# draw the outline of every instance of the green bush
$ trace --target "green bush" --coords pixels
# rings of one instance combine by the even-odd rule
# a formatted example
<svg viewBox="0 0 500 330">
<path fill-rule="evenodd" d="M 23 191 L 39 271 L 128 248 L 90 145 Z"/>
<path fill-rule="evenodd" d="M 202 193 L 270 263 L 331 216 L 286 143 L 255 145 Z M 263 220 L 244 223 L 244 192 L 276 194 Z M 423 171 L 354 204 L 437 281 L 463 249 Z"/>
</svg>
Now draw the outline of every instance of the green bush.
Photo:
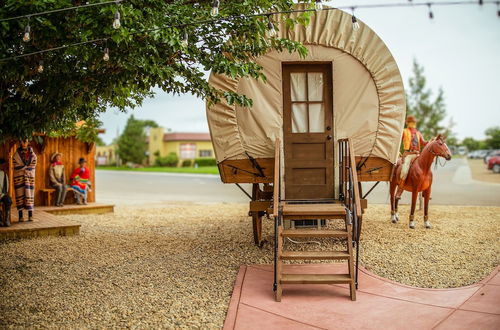
<svg viewBox="0 0 500 330">
<path fill-rule="evenodd" d="M 192 161 L 190 160 L 184 160 L 182 163 L 182 167 L 191 167 L 192 163 Z"/>
<path fill-rule="evenodd" d="M 164 157 L 157 157 L 155 160 L 155 166 L 159 166 L 176 167 L 178 163 L 179 160 L 177 154 L 173 152 L 171 153 Z"/>
<path fill-rule="evenodd" d="M 201 167 L 206 166 L 215 166 L 217 165 L 216 160 L 215 158 L 196 158 L 194 162 L 197 166 Z"/>
</svg>

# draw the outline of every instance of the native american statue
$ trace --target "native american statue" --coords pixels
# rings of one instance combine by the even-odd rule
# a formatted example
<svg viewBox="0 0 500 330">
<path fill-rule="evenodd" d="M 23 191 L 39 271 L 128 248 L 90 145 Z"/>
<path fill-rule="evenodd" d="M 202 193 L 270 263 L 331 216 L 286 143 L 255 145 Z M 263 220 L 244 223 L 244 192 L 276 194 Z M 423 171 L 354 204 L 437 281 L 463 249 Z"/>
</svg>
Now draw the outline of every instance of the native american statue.
<svg viewBox="0 0 500 330">
<path fill-rule="evenodd" d="M 13 157 L 14 175 L 14 184 L 16 199 L 16 204 L 19 214 L 19 222 L 24 222 L 23 213 L 23 209 L 28 210 L 28 222 L 33 220 L 34 201 L 35 181 L 35 170 L 37 163 L 37 157 L 34 151 L 29 145 L 29 141 L 27 140 L 20 141 L 21 146 L 17 150 Z"/>
</svg>

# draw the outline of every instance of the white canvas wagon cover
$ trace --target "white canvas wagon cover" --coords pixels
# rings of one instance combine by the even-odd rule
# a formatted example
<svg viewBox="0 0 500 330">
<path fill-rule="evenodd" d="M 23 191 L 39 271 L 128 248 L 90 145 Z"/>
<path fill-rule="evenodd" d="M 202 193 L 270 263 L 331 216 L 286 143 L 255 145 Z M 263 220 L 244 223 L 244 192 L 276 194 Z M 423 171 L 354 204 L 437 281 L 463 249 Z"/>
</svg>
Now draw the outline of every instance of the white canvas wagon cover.
<svg viewBox="0 0 500 330">
<path fill-rule="evenodd" d="M 368 26 L 360 22 L 360 30 L 354 30 L 352 24 L 352 16 L 340 10 L 320 11 L 313 15 L 309 26 L 296 25 L 293 29 L 286 29 L 282 24 L 277 36 L 301 42 L 308 48 L 307 58 L 300 58 L 298 54 L 272 51 L 255 61 L 262 66 L 268 82 L 258 81 L 252 78 L 234 79 L 223 75 L 211 74 L 209 81 L 214 87 L 226 91 L 233 91 L 247 96 L 253 100 L 253 107 L 246 108 L 221 102 L 207 107 L 207 116 L 217 161 L 247 159 L 246 153 L 255 158 L 274 158 L 274 142 L 277 136 L 282 138 L 283 126 L 282 62 L 324 62 L 332 63 L 333 75 L 333 97 L 334 139 L 352 138 L 357 156 L 370 157 L 379 157 L 395 164 L 398 155 L 406 109 L 405 95 L 401 75 L 394 59 L 386 45 Z"/>
</svg>

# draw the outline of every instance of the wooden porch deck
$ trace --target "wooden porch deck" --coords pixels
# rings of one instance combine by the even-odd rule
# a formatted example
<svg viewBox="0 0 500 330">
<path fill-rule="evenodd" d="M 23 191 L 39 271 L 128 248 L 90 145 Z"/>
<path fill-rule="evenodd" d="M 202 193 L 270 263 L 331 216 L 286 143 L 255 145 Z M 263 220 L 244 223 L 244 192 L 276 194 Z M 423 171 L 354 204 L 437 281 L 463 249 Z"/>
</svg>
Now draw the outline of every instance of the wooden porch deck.
<svg viewBox="0 0 500 330">
<path fill-rule="evenodd" d="M 91 203 L 87 205 L 67 205 L 63 207 L 35 207 L 34 216 L 34 221 L 30 222 L 18 222 L 18 212 L 14 207 L 12 210 L 11 223 L 11 227 L 0 227 L 0 240 L 27 238 L 50 236 L 67 236 L 79 234 L 80 230 L 80 224 L 59 217 L 56 215 L 77 214 L 98 214 L 112 212 L 114 211 L 114 205 L 106 204 Z"/>
</svg>

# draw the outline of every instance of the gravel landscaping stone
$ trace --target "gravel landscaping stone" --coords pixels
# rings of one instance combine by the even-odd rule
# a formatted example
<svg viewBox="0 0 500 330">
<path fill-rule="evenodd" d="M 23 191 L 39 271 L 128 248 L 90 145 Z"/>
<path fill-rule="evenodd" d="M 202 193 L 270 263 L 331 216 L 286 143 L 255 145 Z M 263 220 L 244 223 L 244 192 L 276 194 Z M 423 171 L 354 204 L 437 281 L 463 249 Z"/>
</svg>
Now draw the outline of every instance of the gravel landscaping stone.
<svg viewBox="0 0 500 330">
<path fill-rule="evenodd" d="M 69 237 L 52 237 L 0 243 L 0 316 L 0 328 L 220 328 L 224 321 L 236 274 L 241 264 L 268 264 L 272 262 L 272 222 L 264 219 L 264 236 L 268 243 L 261 250 L 253 245 L 250 218 L 246 216 L 248 205 L 220 204 L 199 205 L 188 203 L 138 208 L 117 208 L 115 214 L 101 215 L 72 215 L 66 217 L 82 224 L 81 235 Z M 431 206 L 431 219 L 434 229 L 424 230 L 421 213 L 417 215 L 418 227 L 414 231 L 407 228 L 407 206 L 402 206 L 400 224 L 390 224 L 388 206 L 371 205 L 365 217 L 360 255 L 362 264 L 376 274 L 409 285 L 440 288 L 468 285 L 479 281 L 491 272 L 500 261 L 500 207 L 479 207 Z M 327 249 L 338 242 L 331 241 L 320 246 L 307 244 L 307 248 Z M 291 249 L 306 249 L 305 244 L 296 245 L 286 242 Z"/>
</svg>

